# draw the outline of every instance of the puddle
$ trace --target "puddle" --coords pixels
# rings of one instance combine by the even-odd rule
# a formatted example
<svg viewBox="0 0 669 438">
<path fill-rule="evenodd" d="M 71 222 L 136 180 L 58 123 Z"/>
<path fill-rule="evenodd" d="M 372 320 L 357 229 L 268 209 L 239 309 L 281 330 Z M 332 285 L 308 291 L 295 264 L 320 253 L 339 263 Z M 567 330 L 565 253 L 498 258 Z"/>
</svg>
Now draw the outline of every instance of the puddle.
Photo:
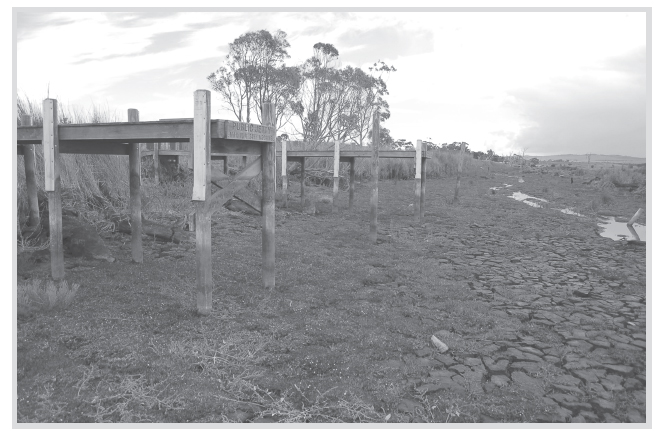
<svg viewBox="0 0 669 438">
<path fill-rule="evenodd" d="M 600 217 L 599 219 L 605 221 L 597 224 L 604 230 L 599 234 L 603 237 L 609 238 L 613 240 L 637 240 L 646 241 L 646 226 L 635 223 L 632 227 L 628 227 L 626 223 L 622 222 L 616 222 L 614 217 L 609 216 L 607 217 Z"/>
<path fill-rule="evenodd" d="M 528 199 L 538 200 L 539 201 L 544 202 L 548 202 L 547 200 L 530 196 L 520 192 L 514 192 L 512 196 L 507 196 L 516 200 L 521 201 L 533 207 L 538 208 L 544 208 L 539 204 L 533 201 L 529 201 Z"/>
<path fill-rule="evenodd" d="M 503 183 L 503 188 L 502 186 L 498 187 L 491 187 L 490 190 L 499 190 L 513 186 L 510 184 Z"/>
<path fill-rule="evenodd" d="M 563 213 L 571 215 L 575 215 L 580 217 L 584 217 L 584 215 L 567 208 L 563 209 L 554 209 Z"/>
</svg>

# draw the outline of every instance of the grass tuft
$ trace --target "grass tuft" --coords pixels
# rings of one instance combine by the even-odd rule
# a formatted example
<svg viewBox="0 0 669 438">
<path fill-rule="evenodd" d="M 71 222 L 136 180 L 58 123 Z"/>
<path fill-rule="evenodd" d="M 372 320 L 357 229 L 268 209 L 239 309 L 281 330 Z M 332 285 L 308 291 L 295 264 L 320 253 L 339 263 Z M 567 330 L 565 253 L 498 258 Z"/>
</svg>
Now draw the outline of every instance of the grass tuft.
<svg viewBox="0 0 669 438">
<path fill-rule="evenodd" d="M 20 311 L 23 309 L 32 309 L 36 308 L 45 310 L 49 310 L 57 308 L 67 308 L 73 301 L 79 288 L 78 284 L 69 285 L 67 281 L 55 282 L 48 279 L 45 283 L 38 279 L 32 279 L 34 280 L 18 284 L 17 293 L 17 303 Z"/>
</svg>

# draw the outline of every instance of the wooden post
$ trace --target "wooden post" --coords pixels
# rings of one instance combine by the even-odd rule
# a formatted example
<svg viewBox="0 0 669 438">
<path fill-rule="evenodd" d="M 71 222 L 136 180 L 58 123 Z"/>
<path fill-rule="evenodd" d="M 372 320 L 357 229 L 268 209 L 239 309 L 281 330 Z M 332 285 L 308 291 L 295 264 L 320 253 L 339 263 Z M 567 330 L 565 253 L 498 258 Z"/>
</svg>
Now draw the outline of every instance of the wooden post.
<svg viewBox="0 0 669 438">
<path fill-rule="evenodd" d="M 422 172 L 421 174 L 422 160 L 422 141 L 418 138 L 416 147 L 415 164 L 415 181 L 414 220 L 420 224 L 420 209 L 421 187 L 421 180 Z"/>
<path fill-rule="evenodd" d="M 337 202 L 339 189 L 339 176 L 340 154 L 340 145 L 339 140 L 335 141 L 334 150 L 333 176 L 333 198 L 332 202 L 333 204 L 332 211 L 337 212 L 338 210 L 336 202 Z"/>
<path fill-rule="evenodd" d="M 188 231 L 195 231 L 196 228 L 195 223 L 195 217 L 196 215 L 193 211 L 186 216 L 186 220 L 188 229 Z"/>
<path fill-rule="evenodd" d="M 286 208 L 287 206 L 287 191 L 288 187 L 287 166 L 287 143 L 284 139 L 282 142 L 282 154 L 281 158 L 282 178 L 282 197 L 283 207 Z"/>
<path fill-rule="evenodd" d="M 301 174 L 300 178 L 301 184 L 300 190 L 301 208 L 304 208 L 305 202 L 305 173 L 306 157 L 302 157 L 300 163 L 301 161 Z"/>
<path fill-rule="evenodd" d="M 188 150 L 189 152 L 187 164 L 188 169 L 192 171 L 194 168 L 194 153 L 193 142 L 192 137 L 187 144 Z"/>
<path fill-rule="evenodd" d="M 377 243 L 377 222 L 378 200 L 378 189 L 379 167 L 379 154 L 380 132 L 379 113 L 375 110 L 373 118 L 372 143 L 372 187 L 370 203 L 370 228 L 369 237 L 373 243 Z"/>
<path fill-rule="evenodd" d="M 224 157 L 223 158 L 223 173 L 226 175 L 228 175 L 228 157 L 226 156 Z"/>
<path fill-rule="evenodd" d="M 131 229 L 131 248 L 132 260 L 137 263 L 143 263 L 142 232 L 142 222 L 141 211 L 142 207 L 141 198 L 141 164 L 140 143 L 133 143 L 129 145 L 129 176 L 130 196 L 129 205 L 130 203 Z M 139 122 L 139 112 L 135 109 L 128 109 L 128 123 Z"/>
<path fill-rule="evenodd" d="M 35 155 L 35 145 L 31 144 L 23 147 L 25 174 L 29 208 L 29 217 L 27 225 L 32 228 L 40 223 L 37 185 L 35 164 L 36 160 Z M 21 126 L 32 126 L 32 115 L 23 115 L 21 118 Z"/>
<path fill-rule="evenodd" d="M 153 158 L 154 176 L 154 180 L 156 184 L 159 184 L 159 166 L 160 168 L 159 155 L 160 143 L 153 143 Z"/>
<path fill-rule="evenodd" d="M 637 221 L 641 214 L 643 210 L 642 207 L 641 209 L 640 207 L 627 224 L 629 226 L 631 226 Z"/>
<path fill-rule="evenodd" d="M 62 231 L 62 214 L 60 168 L 59 149 L 57 99 L 44 99 L 43 104 L 43 140 L 45 171 L 45 188 L 48 198 L 50 240 L 51 271 L 53 280 L 58 281 L 64 279 L 64 261 Z"/>
<path fill-rule="evenodd" d="M 247 156 L 242 156 L 242 168 L 245 168 L 247 165 Z"/>
<path fill-rule="evenodd" d="M 353 208 L 354 197 L 355 185 L 355 157 L 351 157 L 350 161 L 349 174 L 349 202 L 348 207 L 349 209 Z"/>
<path fill-rule="evenodd" d="M 454 201 L 457 201 L 459 196 L 460 183 L 463 164 L 464 150 L 465 146 L 464 142 L 461 142 L 460 152 L 457 170 L 457 177 L 454 197 Z"/>
<path fill-rule="evenodd" d="M 262 277 L 264 287 L 272 289 L 275 287 L 275 193 L 276 187 L 275 164 L 276 157 L 275 148 L 275 141 L 266 144 L 262 151 Z M 276 119 L 275 104 L 265 101 L 262 105 L 262 125 L 275 127 Z"/>
<path fill-rule="evenodd" d="M 207 315 L 211 312 L 212 304 L 213 279 L 212 274 L 211 229 L 211 216 L 207 209 L 211 190 L 211 104 L 211 93 L 207 90 L 197 90 L 194 94 L 194 114 L 193 133 L 194 183 L 192 199 L 196 207 L 196 257 L 197 279 L 197 309 L 199 314 Z"/>
<path fill-rule="evenodd" d="M 426 186 L 427 172 L 427 148 L 426 150 L 427 145 L 423 145 L 422 152 L 424 152 L 425 156 L 421 158 L 421 183 L 420 206 L 420 220 L 422 224 L 424 217 L 424 210 Z"/>
</svg>

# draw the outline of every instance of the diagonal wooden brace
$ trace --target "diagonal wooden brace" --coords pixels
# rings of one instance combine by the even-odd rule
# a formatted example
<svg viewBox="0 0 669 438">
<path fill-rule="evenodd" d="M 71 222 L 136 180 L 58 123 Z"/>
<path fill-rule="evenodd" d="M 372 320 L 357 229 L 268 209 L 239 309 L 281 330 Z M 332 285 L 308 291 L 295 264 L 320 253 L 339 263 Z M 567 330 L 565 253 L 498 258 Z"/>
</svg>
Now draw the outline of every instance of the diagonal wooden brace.
<svg viewBox="0 0 669 438">
<path fill-rule="evenodd" d="M 234 196 L 236 192 L 243 189 L 249 182 L 253 178 L 260 174 L 262 168 L 261 163 L 261 158 L 259 157 L 249 164 L 229 181 L 230 182 L 220 190 L 211 195 L 204 210 L 209 218 L 212 213 L 223 206 L 228 200 Z"/>
<path fill-rule="evenodd" d="M 234 193 L 234 197 L 240 200 L 246 204 L 251 207 L 259 213 L 262 214 L 262 206 L 261 197 L 250 190 L 248 186 L 242 188 Z"/>
</svg>

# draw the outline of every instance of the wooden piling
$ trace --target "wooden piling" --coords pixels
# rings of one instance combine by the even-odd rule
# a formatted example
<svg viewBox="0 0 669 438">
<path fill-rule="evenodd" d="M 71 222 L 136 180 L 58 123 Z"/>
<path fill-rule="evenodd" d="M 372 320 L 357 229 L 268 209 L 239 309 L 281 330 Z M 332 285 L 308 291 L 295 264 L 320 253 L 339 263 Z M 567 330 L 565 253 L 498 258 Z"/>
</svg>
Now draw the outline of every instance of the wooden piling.
<svg viewBox="0 0 669 438">
<path fill-rule="evenodd" d="M 64 262 L 62 230 L 61 178 L 60 173 L 58 115 L 57 108 L 57 99 L 44 99 L 43 104 L 43 140 L 45 171 L 45 189 L 48 199 L 51 267 L 52 279 L 58 281 L 64 279 Z"/>
<path fill-rule="evenodd" d="M 153 143 L 153 160 L 154 176 L 154 180 L 156 184 L 159 184 L 159 167 L 160 169 L 159 155 L 160 143 Z"/>
<path fill-rule="evenodd" d="M 300 190 L 301 208 L 304 208 L 305 202 L 305 172 L 306 158 L 302 157 L 300 161 L 301 165 L 301 172 L 300 177 L 301 185 Z"/>
<path fill-rule="evenodd" d="M 455 190 L 454 197 L 454 201 L 457 201 L 459 196 L 460 183 L 463 164 L 464 154 L 465 145 L 464 142 L 461 142 L 459 158 L 457 169 L 457 177 Z"/>
<path fill-rule="evenodd" d="M 282 168 L 282 205 L 285 209 L 287 206 L 287 192 L 288 188 L 287 165 L 287 142 L 284 140 L 282 143 L 281 170 Z"/>
<path fill-rule="evenodd" d="M 421 219 L 420 208 L 421 197 L 422 175 L 421 169 L 422 167 L 422 142 L 419 138 L 416 145 L 415 166 L 415 185 L 414 208 L 414 220 L 419 223 Z"/>
<path fill-rule="evenodd" d="M 355 185 L 355 159 L 353 156 L 350 160 L 349 175 L 349 200 L 348 207 L 349 209 L 353 208 L 354 197 Z"/>
<path fill-rule="evenodd" d="M 211 231 L 211 216 L 207 209 L 211 191 L 211 134 L 210 130 L 211 124 L 211 93 L 207 90 L 197 90 L 194 94 L 193 153 L 194 163 L 194 183 L 192 199 L 196 207 L 196 258 L 197 280 L 197 309 L 199 314 L 207 315 L 211 312 L 212 304 L 213 281 L 212 272 Z"/>
<path fill-rule="evenodd" d="M 334 151 L 333 176 L 333 187 L 332 212 L 338 212 L 337 202 L 339 189 L 339 176 L 340 154 L 340 142 L 335 140 Z"/>
<path fill-rule="evenodd" d="M 421 183 L 420 206 L 420 218 L 421 224 L 424 220 L 425 204 L 426 182 L 427 176 L 427 152 L 426 145 L 423 145 L 422 152 L 424 152 L 425 156 L 421 158 Z"/>
<path fill-rule="evenodd" d="M 276 157 L 275 148 L 275 141 L 265 144 L 262 150 L 262 266 L 262 277 L 264 287 L 272 289 L 275 287 L 275 193 L 276 187 L 275 164 Z M 265 102 L 262 105 L 262 125 L 275 127 L 276 123 L 276 118 L 275 103 Z"/>
<path fill-rule="evenodd" d="M 137 263 L 143 263 L 142 232 L 142 222 L 141 211 L 142 207 L 141 198 L 141 155 L 139 143 L 131 143 L 129 146 L 129 177 L 130 197 L 129 202 L 131 222 L 131 250 L 132 260 Z M 137 109 L 128 109 L 128 123 L 139 122 L 139 113 Z"/>
<path fill-rule="evenodd" d="M 36 173 L 35 165 L 36 161 L 35 154 L 35 145 L 30 144 L 23 147 L 24 160 L 24 164 L 29 210 L 28 226 L 33 227 L 39 224 L 40 220 Z M 32 126 L 32 115 L 23 115 L 21 118 L 21 126 Z"/>
<path fill-rule="evenodd" d="M 377 229 L 378 197 L 379 160 L 380 127 L 379 116 L 379 112 L 375 110 L 373 118 L 372 143 L 372 187 L 370 203 L 370 230 L 369 235 L 370 239 L 373 243 L 377 243 Z"/>
<path fill-rule="evenodd" d="M 229 172 L 227 171 L 229 170 L 228 165 L 228 158 L 230 158 L 226 156 L 224 157 L 223 158 L 223 173 L 226 175 L 228 175 Z"/>
<path fill-rule="evenodd" d="M 189 152 L 187 164 L 188 169 L 192 171 L 194 168 L 194 153 L 193 142 L 192 137 L 187 144 L 188 150 Z"/>
</svg>

